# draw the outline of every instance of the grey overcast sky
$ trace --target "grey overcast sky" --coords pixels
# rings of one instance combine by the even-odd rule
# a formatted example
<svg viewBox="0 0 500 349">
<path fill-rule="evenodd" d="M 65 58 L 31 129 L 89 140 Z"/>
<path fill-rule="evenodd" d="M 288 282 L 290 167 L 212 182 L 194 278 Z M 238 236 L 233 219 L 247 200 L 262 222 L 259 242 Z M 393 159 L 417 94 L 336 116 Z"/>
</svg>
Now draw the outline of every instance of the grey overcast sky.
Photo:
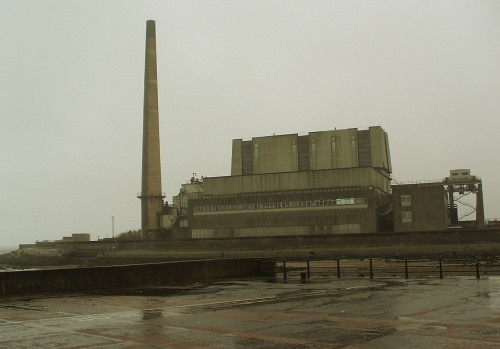
<svg viewBox="0 0 500 349">
<path fill-rule="evenodd" d="M 0 0 L 0 247 L 89 232 L 93 238 L 111 236 L 111 215 L 116 217 L 116 232 L 140 228 L 140 201 L 135 197 L 140 190 L 145 29 L 147 19 L 156 19 L 157 37 L 160 123 L 163 187 L 169 200 L 194 173 L 203 176 L 230 175 L 231 139 L 377 125 L 382 126 L 389 134 L 394 176 L 399 181 L 442 179 L 454 168 L 468 168 L 483 179 L 486 218 L 500 217 L 499 147 L 500 115 L 500 1 L 421 0 L 411 1 L 300 1 L 294 0 L 212 1 L 200 0 L 184 1 L 44 1 Z"/>
</svg>

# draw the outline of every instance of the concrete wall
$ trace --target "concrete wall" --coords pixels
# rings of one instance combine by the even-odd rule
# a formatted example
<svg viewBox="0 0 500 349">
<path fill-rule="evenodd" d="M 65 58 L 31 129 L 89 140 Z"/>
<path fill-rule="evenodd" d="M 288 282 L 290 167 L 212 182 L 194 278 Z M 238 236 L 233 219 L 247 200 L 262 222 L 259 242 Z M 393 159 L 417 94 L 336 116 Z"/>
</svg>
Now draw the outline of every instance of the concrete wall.
<svg viewBox="0 0 500 349">
<path fill-rule="evenodd" d="M 269 137 L 259 137 L 253 138 L 253 145 L 254 149 L 253 156 L 253 174 L 273 173 L 294 171 L 298 171 L 297 158 L 297 150 L 296 146 L 297 142 L 297 134 L 290 135 L 284 135 Z"/>
<path fill-rule="evenodd" d="M 369 167 L 364 168 L 358 168 L 336 169 L 299 172 L 290 172 L 244 176 L 211 177 L 204 179 L 204 196 L 217 195 L 235 195 L 244 193 L 269 192 L 314 189 L 341 187 L 373 187 L 390 194 L 390 180 L 379 172 Z"/>
<path fill-rule="evenodd" d="M 423 184 L 395 185 L 392 187 L 393 193 L 392 197 L 393 203 L 394 231 L 399 232 L 422 231 L 433 231 L 446 229 L 449 224 L 449 215 L 447 195 L 443 185 L 439 184 Z"/>
<path fill-rule="evenodd" d="M 371 189 L 364 189 L 358 188 L 352 189 L 344 188 L 343 190 L 337 189 L 309 190 L 290 192 L 267 193 L 263 196 L 259 193 L 250 195 L 225 197 L 214 197 L 190 201 L 189 216 L 189 228 L 192 238 L 229 237 L 258 236 L 300 235 L 354 233 L 369 232 L 373 233 L 379 230 L 378 207 L 390 204 L 390 195 Z"/>
<path fill-rule="evenodd" d="M 362 166 L 359 162 L 360 152 L 358 141 L 360 132 L 369 132 L 369 141 L 364 150 L 368 153 L 371 164 L 363 166 L 371 166 L 384 169 L 390 174 L 391 170 L 390 154 L 387 135 L 381 127 L 375 126 L 366 131 L 360 131 L 356 128 L 315 132 L 309 133 L 308 138 L 309 147 L 308 158 L 310 170 L 349 168 Z M 298 158 L 298 134 L 263 137 L 254 137 L 251 142 L 253 167 L 252 172 L 247 174 L 260 174 L 299 171 Z M 233 140 L 231 171 L 232 176 L 243 175 L 242 162 L 242 139 Z"/>
<path fill-rule="evenodd" d="M 388 136 L 381 127 L 369 127 L 370 136 L 371 156 L 371 166 L 378 168 L 382 168 L 387 169 L 388 173 L 392 173 L 392 167 L 390 155 L 390 149 L 388 140 Z"/>
<path fill-rule="evenodd" d="M 225 259 L 175 262 L 84 268 L 73 268 L 38 270 L 10 271 L 0 272 L 0 296 L 34 293 L 94 290 L 145 286 L 176 285 L 193 282 L 204 282 L 219 279 L 256 277 L 261 276 L 274 276 L 274 272 L 269 266 L 269 260 L 267 260 L 267 267 L 263 268 L 263 260 L 252 258 L 244 259 Z"/>
<path fill-rule="evenodd" d="M 232 149 L 231 170 L 231 176 L 242 175 L 242 139 L 234 139 L 232 142 Z"/>
<path fill-rule="evenodd" d="M 477 231 L 453 230 L 426 232 L 372 233 L 325 235 L 264 237 L 245 237 L 238 239 L 187 239 L 148 241 L 114 241 L 82 243 L 52 243 L 55 248 L 59 246 L 66 248 L 66 252 L 75 251 L 87 251 L 94 253 L 98 251 L 120 251 L 124 252 L 145 251 L 152 255 L 155 251 L 168 252 L 190 252 L 195 253 L 199 251 L 250 251 L 304 248 L 327 248 L 331 246 L 391 246 L 421 244 L 445 244 L 449 243 L 470 244 L 482 242 L 500 243 L 500 230 L 486 230 Z"/>
<path fill-rule="evenodd" d="M 337 130 L 317 132 L 312 132 L 309 134 L 310 138 L 310 166 L 311 170 L 320 169 L 343 168 L 358 167 L 357 146 L 356 139 L 357 129 L 353 128 L 354 129 Z M 335 139 L 335 145 L 333 145 L 333 136 Z"/>
</svg>

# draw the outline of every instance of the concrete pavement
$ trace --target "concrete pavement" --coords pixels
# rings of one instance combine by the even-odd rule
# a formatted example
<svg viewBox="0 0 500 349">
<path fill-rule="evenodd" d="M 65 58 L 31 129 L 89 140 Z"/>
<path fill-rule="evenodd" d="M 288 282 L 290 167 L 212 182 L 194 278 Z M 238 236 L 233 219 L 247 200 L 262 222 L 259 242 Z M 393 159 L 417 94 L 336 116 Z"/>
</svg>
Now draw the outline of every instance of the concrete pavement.
<svg viewBox="0 0 500 349">
<path fill-rule="evenodd" d="M 0 347 L 7 348 L 234 348 L 498 348 L 500 344 L 500 276 L 477 280 L 472 277 L 459 277 L 450 279 L 422 279 L 418 280 L 382 279 L 371 281 L 367 279 L 313 279 L 309 284 L 302 284 L 297 280 L 269 282 L 255 280 L 212 284 L 207 286 L 134 290 L 134 294 L 120 295 L 73 294 L 36 296 L 0 299 Z"/>
</svg>

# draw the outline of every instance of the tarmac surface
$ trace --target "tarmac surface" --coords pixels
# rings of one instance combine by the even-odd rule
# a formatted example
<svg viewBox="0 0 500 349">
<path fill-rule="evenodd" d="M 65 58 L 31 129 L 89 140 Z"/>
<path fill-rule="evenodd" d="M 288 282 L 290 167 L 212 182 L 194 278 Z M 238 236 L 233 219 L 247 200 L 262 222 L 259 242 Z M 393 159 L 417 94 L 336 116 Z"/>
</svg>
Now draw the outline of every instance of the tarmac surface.
<svg viewBox="0 0 500 349">
<path fill-rule="evenodd" d="M 0 298 L 0 348 L 282 348 L 500 348 L 500 277 L 491 276 L 477 281 L 474 277 L 434 278 L 408 280 L 391 278 L 370 280 L 366 278 L 340 279 L 314 278 L 308 283 L 301 283 L 299 279 L 271 282 L 256 280 L 219 283 L 179 288 L 160 288 L 137 290 L 122 295 L 84 294 L 44 295 Z"/>
</svg>

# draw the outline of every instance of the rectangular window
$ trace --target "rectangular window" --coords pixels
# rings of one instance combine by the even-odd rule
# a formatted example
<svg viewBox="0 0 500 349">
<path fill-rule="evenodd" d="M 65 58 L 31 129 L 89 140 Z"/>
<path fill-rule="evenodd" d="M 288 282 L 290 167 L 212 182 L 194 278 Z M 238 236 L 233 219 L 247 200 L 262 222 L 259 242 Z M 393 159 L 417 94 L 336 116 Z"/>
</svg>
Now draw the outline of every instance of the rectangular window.
<svg viewBox="0 0 500 349">
<path fill-rule="evenodd" d="M 404 206 L 411 206 L 411 195 L 401 195 L 401 205 Z"/>
<path fill-rule="evenodd" d="M 412 223 L 412 212 L 410 211 L 403 211 L 402 214 L 402 223 Z"/>
<path fill-rule="evenodd" d="M 332 168 L 336 168 L 337 167 L 336 160 L 337 156 L 336 155 L 336 137 L 332 136 L 331 139 L 331 146 L 332 164 Z"/>
</svg>

